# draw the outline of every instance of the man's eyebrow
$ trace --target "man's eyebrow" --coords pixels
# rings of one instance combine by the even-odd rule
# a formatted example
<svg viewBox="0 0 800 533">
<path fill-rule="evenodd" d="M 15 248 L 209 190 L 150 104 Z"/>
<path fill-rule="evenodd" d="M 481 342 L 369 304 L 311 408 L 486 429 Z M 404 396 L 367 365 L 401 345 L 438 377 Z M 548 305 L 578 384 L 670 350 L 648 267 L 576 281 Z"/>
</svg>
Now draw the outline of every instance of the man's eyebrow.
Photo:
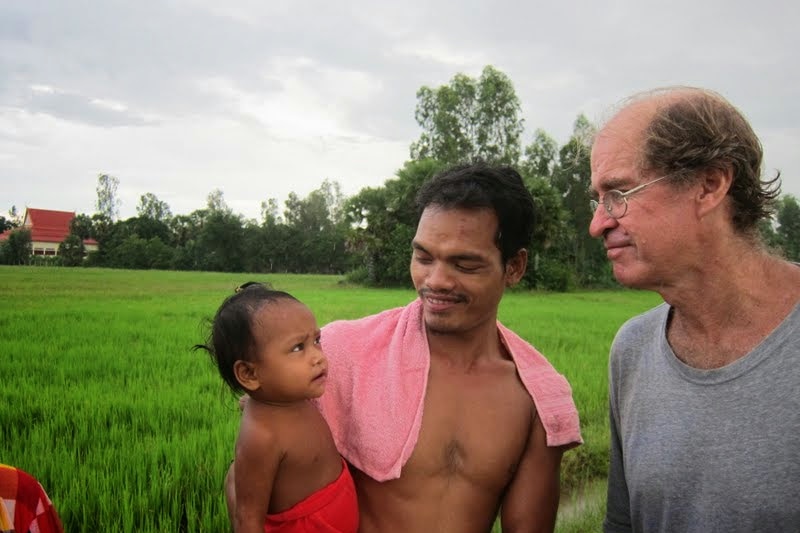
<svg viewBox="0 0 800 533">
<path fill-rule="evenodd" d="M 449 255 L 446 259 L 450 261 L 485 261 L 486 259 L 483 255 L 475 253 L 476 254 L 464 253 Z M 417 242 L 412 240 L 412 248 L 420 251 L 427 254 L 430 254 L 430 252 Z"/>
<path fill-rule="evenodd" d="M 463 254 L 458 254 L 450 256 L 447 258 L 453 261 L 476 261 L 480 262 L 485 261 L 485 257 L 479 254 L 471 254 L 465 253 Z"/>
<path fill-rule="evenodd" d="M 631 183 L 632 179 L 631 178 L 621 177 L 612 176 L 604 179 L 600 183 L 602 192 L 603 191 L 624 189 L 632 187 Z M 595 197 L 598 196 L 598 192 L 593 190 L 592 193 Z"/>
</svg>

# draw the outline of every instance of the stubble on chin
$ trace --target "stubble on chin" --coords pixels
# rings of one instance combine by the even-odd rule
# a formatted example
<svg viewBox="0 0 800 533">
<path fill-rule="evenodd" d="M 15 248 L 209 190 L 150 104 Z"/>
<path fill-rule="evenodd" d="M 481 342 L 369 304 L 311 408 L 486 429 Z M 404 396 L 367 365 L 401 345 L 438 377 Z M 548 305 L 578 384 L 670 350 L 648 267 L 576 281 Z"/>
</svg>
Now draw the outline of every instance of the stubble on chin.
<svg viewBox="0 0 800 533">
<path fill-rule="evenodd" d="M 424 322 L 425 330 L 428 334 L 436 336 L 440 336 L 453 334 L 455 332 L 454 329 L 441 321 L 431 320 L 425 319 Z"/>
</svg>

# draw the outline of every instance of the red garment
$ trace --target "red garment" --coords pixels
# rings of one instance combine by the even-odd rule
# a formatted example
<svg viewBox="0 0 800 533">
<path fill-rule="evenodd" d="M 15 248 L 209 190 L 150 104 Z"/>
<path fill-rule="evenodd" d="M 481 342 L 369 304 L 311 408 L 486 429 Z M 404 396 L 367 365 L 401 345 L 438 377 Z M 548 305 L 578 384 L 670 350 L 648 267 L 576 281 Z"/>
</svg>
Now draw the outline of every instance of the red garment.
<svg viewBox="0 0 800 533">
<path fill-rule="evenodd" d="M 268 533 L 355 533 L 358 529 L 359 520 L 357 500 L 354 483 L 344 458 L 342 471 L 338 478 L 334 481 L 283 512 L 267 515 L 264 531 Z"/>
<path fill-rule="evenodd" d="M 63 528 L 59 518 L 51 502 L 41 485 L 31 476 L 25 472 L 16 468 L 0 464 L 0 504 L 4 505 L 8 517 L 13 521 L 13 531 L 20 533 L 36 532 L 41 533 L 63 533 Z"/>
</svg>

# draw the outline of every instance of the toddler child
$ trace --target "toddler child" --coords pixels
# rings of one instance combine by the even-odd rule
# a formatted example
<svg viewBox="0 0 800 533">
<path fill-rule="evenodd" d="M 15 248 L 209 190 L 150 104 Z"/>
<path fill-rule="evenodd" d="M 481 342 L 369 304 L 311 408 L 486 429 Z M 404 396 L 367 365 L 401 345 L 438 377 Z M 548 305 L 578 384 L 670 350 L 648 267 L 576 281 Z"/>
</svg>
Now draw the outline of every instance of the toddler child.
<svg viewBox="0 0 800 533">
<path fill-rule="evenodd" d="M 207 351 L 218 367 L 221 377 L 234 392 L 246 394 L 250 399 L 244 402 L 233 467 L 235 493 L 232 520 L 235 532 L 357 532 L 358 512 L 355 488 L 346 463 L 337 451 L 328 426 L 311 400 L 323 394 L 327 373 L 327 362 L 320 345 L 320 330 L 310 309 L 288 293 L 273 290 L 260 283 L 250 282 L 241 286 L 223 302 L 215 315 L 207 342 L 194 347 Z"/>
</svg>

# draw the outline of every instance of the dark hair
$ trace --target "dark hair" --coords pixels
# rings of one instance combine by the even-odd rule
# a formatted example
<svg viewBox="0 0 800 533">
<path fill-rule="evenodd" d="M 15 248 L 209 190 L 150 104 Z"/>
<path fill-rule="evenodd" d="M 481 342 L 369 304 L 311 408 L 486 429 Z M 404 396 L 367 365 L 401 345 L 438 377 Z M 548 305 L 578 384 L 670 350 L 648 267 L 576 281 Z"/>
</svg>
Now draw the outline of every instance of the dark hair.
<svg viewBox="0 0 800 533">
<path fill-rule="evenodd" d="M 477 162 L 449 167 L 434 176 L 421 187 L 416 197 L 417 221 L 425 208 L 433 204 L 448 209 L 456 208 L 473 209 L 489 208 L 493 210 L 498 220 L 498 231 L 495 240 L 504 264 L 520 250 L 529 246 L 532 236 L 535 218 L 533 198 L 516 169 L 508 166 L 492 166 L 484 162 Z"/>
<path fill-rule="evenodd" d="M 255 339 L 253 333 L 253 317 L 263 306 L 282 300 L 298 301 L 295 297 L 285 292 L 273 290 L 263 283 L 249 282 L 237 287 L 235 293 L 225 299 L 217 311 L 212 321 L 209 335 L 205 344 L 198 344 L 193 347 L 194 350 L 205 350 L 217 367 L 222 378 L 234 393 L 246 392 L 236 378 L 234 372 L 234 364 L 239 360 L 254 360 Z"/>
<path fill-rule="evenodd" d="M 643 144 L 643 165 L 646 170 L 656 170 L 675 175 L 674 182 L 689 182 L 698 170 L 732 168 L 733 178 L 729 193 L 733 209 L 732 220 L 735 230 L 745 234 L 755 232 L 759 221 L 770 216 L 774 208 L 774 203 L 780 192 L 780 173 L 773 179 L 762 181 L 761 172 L 763 153 L 760 141 L 742 113 L 719 94 L 704 89 L 690 88 L 674 88 L 661 91 L 666 97 L 663 105 L 659 106 L 644 133 Z"/>
</svg>

